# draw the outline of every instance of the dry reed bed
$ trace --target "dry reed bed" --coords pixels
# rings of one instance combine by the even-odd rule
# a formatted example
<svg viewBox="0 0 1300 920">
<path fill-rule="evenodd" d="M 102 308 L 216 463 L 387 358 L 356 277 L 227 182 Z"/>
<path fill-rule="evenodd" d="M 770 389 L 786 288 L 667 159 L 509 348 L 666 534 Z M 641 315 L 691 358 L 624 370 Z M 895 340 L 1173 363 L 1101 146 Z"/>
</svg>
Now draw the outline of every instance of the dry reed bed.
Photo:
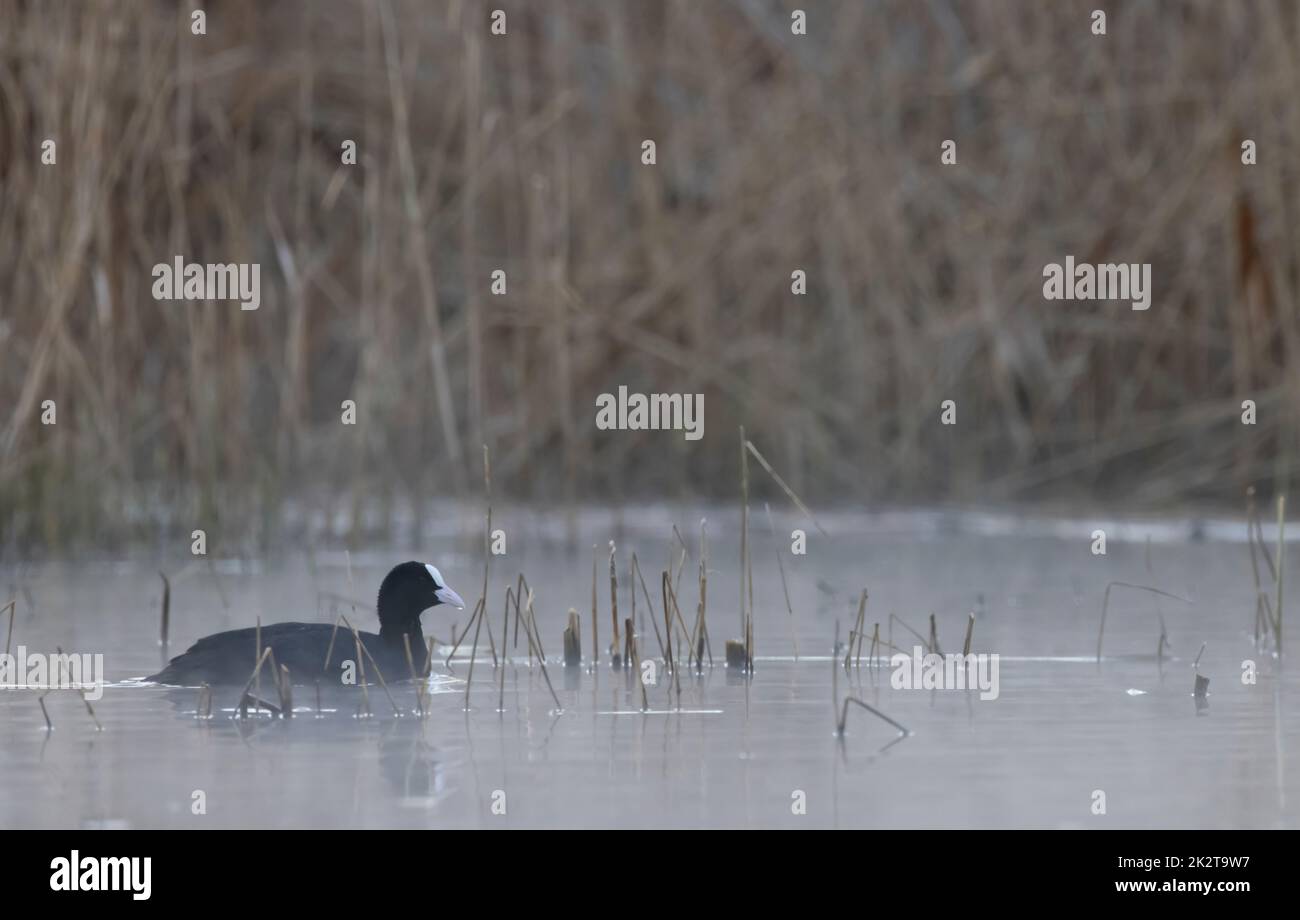
<svg viewBox="0 0 1300 920">
<path fill-rule="evenodd" d="M 736 471 L 731 436 L 740 421 L 808 500 L 1110 496 L 1155 503 L 1199 495 L 1235 497 L 1246 484 L 1286 474 L 1272 458 L 1291 454 L 1297 375 L 1295 131 L 1300 7 L 1274 3 L 1162 2 L 1113 8 L 1104 40 L 1089 34 L 1089 2 L 818 3 L 807 36 L 794 41 L 783 2 L 492 4 L 508 11 L 509 37 L 490 37 L 485 3 L 231 1 L 211 7 L 207 37 L 190 37 L 182 4 L 0 3 L 0 358 L 0 540 L 23 546 L 189 531 L 193 521 L 274 541 L 276 510 L 292 495 L 326 511 L 407 505 L 473 485 L 477 444 L 488 442 L 513 497 L 574 498 L 730 493 Z M 593 397 L 618 386 L 707 394 L 707 437 L 696 445 L 660 432 L 597 433 Z M 1044 303 L 1041 266 L 1069 254 L 1088 261 L 1153 262 L 1154 306 L 1143 314 L 1122 303 Z M 194 261 L 259 261 L 263 306 L 154 302 L 149 268 L 179 253 Z M 938 404 L 958 400 L 958 428 L 938 426 Z M 1240 166 L 1240 138 L 1259 142 L 1259 166 Z M 1258 400 L 1260 425 L 1240 426 L 1240 399 Z M 959 166 L 939 166 L 940 141 L 957 139 Z M 58 139 L 58 166 L 39 165 L 40 141 Z M 641 139 L 658 141 L 658 166 L 639 165 Z M 360 165 L 340 167 L 342 140 L 358 141 Z M 790 294 L 790 271 L 808 271 L 808 295 Z M 505 297 L 487 290 L 493 268 L 509 273 Z M 356 427 L 339 424 L 342 399 L 358 402 Z M 43 399 L 57 400 L 58 425 L 38 423 Z"/>
</svg>

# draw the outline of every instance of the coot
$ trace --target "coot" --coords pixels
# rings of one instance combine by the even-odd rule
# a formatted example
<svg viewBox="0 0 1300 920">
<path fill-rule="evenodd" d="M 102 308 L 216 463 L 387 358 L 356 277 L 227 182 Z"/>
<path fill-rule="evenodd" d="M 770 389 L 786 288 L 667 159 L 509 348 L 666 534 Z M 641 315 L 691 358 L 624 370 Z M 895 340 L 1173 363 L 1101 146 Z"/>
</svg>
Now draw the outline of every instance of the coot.
<svg viewBox="0 0 1300 920">
<path fill-rule="evenodd" d="M 419 616 L 425 610 L 443 603 L 463 609 L 463 599 L 447 585 L 437 567 L 412 561 L 395 566 L 384 579 L 378 593 L 377 610 L 380 623 L 379 634 L 358 632 L 362 643 L 389 680 L 409 675 L 403 636 L 409 636 L 412 659 L 418 669 L 427 655 Z M 271 647 L 277 665 L 287 665 L 293 682 L 339 681 L 344 673 L 343 662 L 356 659 L 356 647 L 351 632 L 341 624 L 335 636 L 333 624 L 288 622 L 261 627 L 261 648 Z M 194 686 L 205 682 L 212 685 L 245 683 L 252 673 L 257 655 L 257 628 L 247 628 L 212 634 L 199 640 L 183 654 L 173 658 L 164 669 L 146 680 L 164 684 Z"/>
</svg>

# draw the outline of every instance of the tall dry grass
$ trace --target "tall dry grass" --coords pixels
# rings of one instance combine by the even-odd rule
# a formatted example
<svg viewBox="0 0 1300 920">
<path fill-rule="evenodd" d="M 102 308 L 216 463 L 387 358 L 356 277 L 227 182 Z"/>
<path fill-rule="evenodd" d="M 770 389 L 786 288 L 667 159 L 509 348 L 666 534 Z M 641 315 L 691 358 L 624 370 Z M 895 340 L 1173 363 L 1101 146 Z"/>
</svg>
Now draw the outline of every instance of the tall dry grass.
<svg viewBox="0 0 1300 920">
<path fill-rule="evenodd" d="M 274 540 L 277 511 L 292 496 L 319 510 L 386 509 L 472 488 L 479 443 L 490 444 L 502 492 L 542 500 L 733 494 L 738 423 L 810 500 L 1113 498 L 1150 503 L 1223 496 L 1285 472 L 1297 402 L 1297 146 L 1300 136 L 1300 6 L 1285 2 L 1111 4 L 1106 38 L 1090 34 L 1091 2 L 912 0 L 808 3 L 809 36 L 790 36 L 788 2 L 389 2 L 208 0 L 208 35 L 190 36 L 188 4 L 0 0 L 0 530 L 11 548 L 187 532 L 194 521 Z M 668 432 L 596 432 L 593 398 L 623 383 L 634 390 L 706 393 L 706 437 L 693 445 Z M 1069 253 L 1084 261 L 1152 262 L 1155 294 L 1147 313 L 1120 303 L 1045 303 L 1041 267 Z M 197 261 L 261 263 L 263 307 L 153 301 L 150 268 L 178 254 Z M 487 33 L 489 9 L 507 10 L 508 37 Z M 958 426 L 937 425 L 941 400 L 958 401 Z M 1259 425 L 1239 424 L 1241 399 L 1258 400 Z M 958 167 L 939 166 L 940 142 L 958 141 Z M 1259 143 L 1259 165 L 1241 166 L 1239 141 Z M 657 140 L 658 166 L 639 165 L 642 139 Z M 344 139 L 359 143 L 360 165 L 339 164 Z M 42 139 L 57 140 L 57 166 L 39 164 Z M 489 273 L 507 271 L 508 295 L 490 295 Z M 808 271 L 808 295 L 790 294 L 792 270 Z M 342 400 L 358 402 L 358 425 L 340 424 Z M 39 424 L 43 400 L 56 400 L 58 424 Z"/>
</svg>

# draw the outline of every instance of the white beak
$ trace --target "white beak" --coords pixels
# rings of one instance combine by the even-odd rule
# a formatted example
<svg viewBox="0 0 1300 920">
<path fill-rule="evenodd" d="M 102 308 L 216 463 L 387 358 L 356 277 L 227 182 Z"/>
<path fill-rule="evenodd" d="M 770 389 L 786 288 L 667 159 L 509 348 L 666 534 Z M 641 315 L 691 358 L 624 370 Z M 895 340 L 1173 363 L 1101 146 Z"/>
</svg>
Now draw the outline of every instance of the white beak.
<svg viewBox="0 0 1300 920">
<path fill-rule="evenodd" d="M 454 590 L 449 587 L 442 587 L 435 590 L 435 596 L 441 603 L 450 605 L 464 610 L 465 602 Z"/>
</svg>

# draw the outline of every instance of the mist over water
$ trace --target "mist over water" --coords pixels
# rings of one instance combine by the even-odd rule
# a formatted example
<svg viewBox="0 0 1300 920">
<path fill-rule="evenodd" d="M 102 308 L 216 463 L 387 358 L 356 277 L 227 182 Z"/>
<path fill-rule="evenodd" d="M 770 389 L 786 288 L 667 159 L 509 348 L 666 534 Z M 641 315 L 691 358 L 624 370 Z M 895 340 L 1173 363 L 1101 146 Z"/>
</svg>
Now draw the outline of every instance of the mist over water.
<svg viewBox="0 0 1300 920">
<path fill-rule="evenodd" d="M 1293 706 L 1300 680 L 1251 647 L 1252 585 L 1246 548 L 1239 543 L 1178 540 L 1186 522 L 1162 521 L 1164 541 L 1111 542 L 1106 556 L 1093 556 L 1085 539 L 1010 532 L 989 536 L 988 517 L 898 513 L 831 520 L 831 537 L 811 536 L 808 556 L 785 557 L 794 619 L 787 614 L 769 534 L 754 530 L 755 672 L 751 681 L 721 665 L 724 639 L 737 637 L 738 544 L 726 532 L 726 515 L 711 517 L 708 621 L 715 668 L 682 670 L 680 705 L 666 673 L 647 689 L 647 713 L 629 671 L 610 670 L 607 559 L 602 552 L 599 586 L 602 664 L 593 672 L 562 667 L 560 634 L 570 605 L 583 615 L 583 655 L 590 656 L 590 554 L 566 549 L 563 523 L 545 515 L 531 519 L 537 532 L 494 560 L 489 622 L 499 645 L 503 586 L 524 570 L 534 590 L 537 622 L 563 712 L 559 713 L 522 637 L 504 670 L 504 711 L 499 712 L 500 676 L 481 636 L 468 711 L 463 710 L 468 648 L 447 667 L 439 656 L 422 720 L 407 675 L 386 674 L 400 719 L 372 675 L 367 719 L 358 687 L 322 687 L 319 715 L 314 687 L 295 687 L 295 718 L 235 717 L 235 688 L 215 690 L 212 719 L 196 719 L 199 691 L 124 683 L 157 670 L 160 582 L 151 566 L 130 560 L 32 566 L 0 573 L 32 596 L 36 610 L 20 605 L 14 636 L 32 650 L 103 652 L 110 684 L 94 709 L 105 730 L 98 733 L 74 692 L 58 690 L 45 700 L 55 729 L 48 733 L 33 691 L 0 691 L 0 722 L 6 725 L 0 822 L 4 827 L 543 827 L 547 826 L 748 827 L 1276 827 L 1296 824 L 1300 723 Z M 343 552 L 192 567 L 173 580 L 170 654 L 213 631 L 284 620 L 332 622 L 331 594 L 373 604 L 374 588 L 392 561 L 429 556 L 467 596 L 482 576 L 481 559 L 450 537 L 434 538 L 418 552 L 386 547 L 352 553 L 352 588 Z M 942 651 L 960 652 L 969 611 L 977 611 L 970 651 L 1001 655 L 999 696 L 982 702 L 977 691 L 892 690 L 888 662 L 845 669 L 830 657 L 836 631 L 846 641 L 864 584 L 871 592 L 864 622 L 887 638 L 891 611 L 924 636 L 933 610 Z M 625 525 L 617 548 L 622 570 L 636 550 L 654 598 L 669 549 L 653 514 Z M 1112 591 L 1102 664 L 1094 660 L 1101 599 L 1108 581 L 1148 584 L 1192 600 L 1190 605 L 1140 592 Z M 835 736 L 836 691 L 868 703 L 909 729 L 907 738 L 863 709 L 851 707 L 844 739 Z M 445 642 L 470 613 L 437 608 L 424 615 L 425 632 Z M 689 623 L 694 617 L 696 542 L 683 527 L 691 549 L 678 600 Z M 638 587 L 638 638 L 643 659 L 659 655 Z M 1194 700 L 1192 662 L 1204 642 L 1199 672 L 1211 681 L 1206 699 Z M 896 622 L 893 643 L 908 650 L 919 641 Z M 627 579 L 620 573 L 620 619 L 631 614 Z M 1240 680 L 1246 658 L 1259 667 L 1255 686 Z M 1106 815 L 1092 814 L 1094 790 L 1105 791 Z M 373 612 L 356 610 L 357 628 L 374 629 Z M 578 519 L 582 531 L 609 513 L 599 509 Z M 1160 614 L 1170 645 L 1156 658 Z M 799 518 L 781 514 L 777 532 L 788 534 Z M 202 792 L 206 814 L 193 814 L 195 792 Z M 791 807 L 802 792 L 806 814 Z"/>
</svg>

